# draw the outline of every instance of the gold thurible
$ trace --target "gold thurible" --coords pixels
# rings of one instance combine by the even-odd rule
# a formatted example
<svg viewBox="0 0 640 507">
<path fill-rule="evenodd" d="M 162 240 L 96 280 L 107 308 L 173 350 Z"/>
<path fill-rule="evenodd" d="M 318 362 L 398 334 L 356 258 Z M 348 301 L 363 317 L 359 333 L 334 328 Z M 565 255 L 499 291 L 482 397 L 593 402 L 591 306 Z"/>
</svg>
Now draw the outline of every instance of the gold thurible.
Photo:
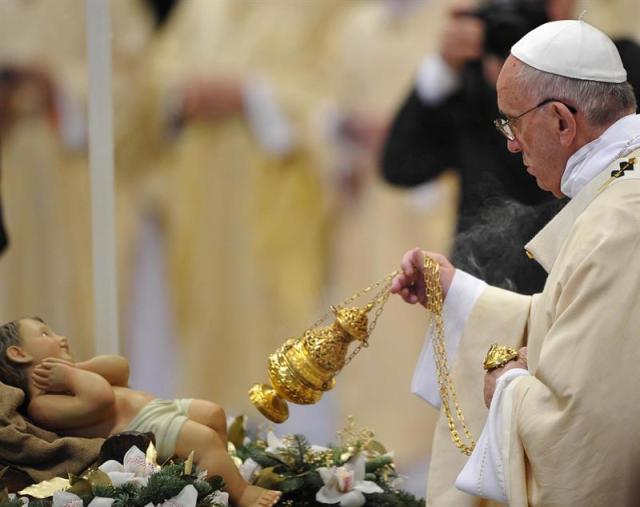
<svg viewBox="0 0 640 507">
<path fill-rule="evenodd" d="M 329 325 L 320 327 L 330 314 L 325 315 L 299 338 L 290 338 L 268 358 L 268 373 L 271 384 L 256 384 L 249 390 L 249 397 L 254 406 L 267 418 L 276 423 L 283 423 L 289 416 L 288 402 L 304 405 L 317 403 L 325 392 L 331 390 L 335 384 L 335 378 L 340 372 L 361 350 L 369 345 L 368 339 L 389 296 L 389 290 L 393 277 L 399 272 L 393 272 L 377 283 L 355 294 L 339 305 L 329 307 L 335 320 Z M 361 307 L 348 306 L 356 299 L 375 289 L 380 289 L 369 303 Z M 358 342 L 357 346 L 349 354 L 349 347 L 352 342 Z M 376 308 L 373 318 L 369 322 L 369 313 Z"/>
<path fill-rule="evenodd" d="M 318 327 L 327 319 L 328 313 L 298 338 L 290 338 L 268 358 L 268 373 L 271 384 L 255 384 L 249 391 L 250 400 L 263 415 L 275 423 L 283 423 L 289 417 L 288 402 L 304 405 L 317 403 L 324 393 L 335 386 L 335 378 L 362 348 L 369 347 L 368 339 L 388 298 L 391 281 L 399 272 L 395 271 L 377 283 L 358 292 L 340 305 L 330 307 L 335 319 L 333 323 L 324 327 Z M 445 347 L 444 326 L 442 317 L 443 293 L 439 275 L 439 264 L 427 255 L 424 261 L 424 275 L 426 290 L 426 306 L 431 315 L 432 339 L 440 397 L 453 442 L 463 454 L 470 455 L 475 446 L 475 442 L 466 423 L 457 399 L 456 391 L 450 374 Z M 380 289 L 374 298 L 363 307 L 349 307 L 351 302 L 374 289 Z M 352 341 L 359 342 L 352 352 L 347 352 Z M 368 314 L 373 308 L 377 308 L 369 324 Z M 458 430 L 458 424 L 461 428 L 466 443 Z"/>
</svg>

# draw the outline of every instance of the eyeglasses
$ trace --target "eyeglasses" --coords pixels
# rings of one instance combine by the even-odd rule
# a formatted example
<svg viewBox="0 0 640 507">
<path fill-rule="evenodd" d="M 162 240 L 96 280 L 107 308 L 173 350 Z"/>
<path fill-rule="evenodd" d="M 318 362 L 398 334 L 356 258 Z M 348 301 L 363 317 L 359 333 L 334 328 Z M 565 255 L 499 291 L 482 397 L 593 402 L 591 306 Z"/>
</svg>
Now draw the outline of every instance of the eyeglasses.
<svg viewBox="0 0 640 507">
<path fill-rule="evenodd" d="M 515 135 L 512 127 L 516 121 L 531 112 L 542 106 L 552 102 L 559 102 L 566 106 L 574 115 L 577 111 L 575 108 L 567 104 L 560 100 L 552 98 L 549 98 L 544 100 L 532 108 L 513 118 L 499 118 L 494 120 L 494 124 L 498 131 L 506 137 L 510 141 L 515 141 Z"/>
</svg>

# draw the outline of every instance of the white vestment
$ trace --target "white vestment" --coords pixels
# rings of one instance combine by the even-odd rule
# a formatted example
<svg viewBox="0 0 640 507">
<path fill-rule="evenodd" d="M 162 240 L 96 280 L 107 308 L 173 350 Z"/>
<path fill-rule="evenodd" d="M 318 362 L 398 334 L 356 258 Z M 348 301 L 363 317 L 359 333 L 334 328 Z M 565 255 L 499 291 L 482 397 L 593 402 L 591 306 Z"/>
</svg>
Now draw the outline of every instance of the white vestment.
<svg viewBox="0 0 640 507">
<path fill-rule="evenodd" d="M 614 124 L 603 135 L 574 154 L 563 177 L 563 191 L 574 198 L 526 247 L 549 273 L 543 293 L 529 297 L 486 286 L 474 299 L 459 340 L 448 337 L 454 352 L 452 374 L 462 408 L 474 434 L 480 436 L 487 414 L 482 401 L 483 377 L 482 360 L 490 344 L 496 342 L 517 347 L 528 345 L 529 375 L 510 379 L 510 385 L 499 388 L 500 400 L 508 399 L 487 424 L 484 434 L 496 434 L 498 440 L 481 448 L 500 451 L 493 463 L 467 484 L 477 484 L 476 494 L 483 494 L 482 487 L 487 483 L 482 474 L 492 473 L 510 505 L 579 506 L 637 506 L 640 496 L 640 438 L 634 428 L 640 414 L 640 394 L 635 387 L 640 356 L 640 274 L 634 265 L 640 253 L 640 151 L 628 152 L 639 147 L 640 117 L 631 114 Z M 445 418 L 442 414 L 435 435 L 427 504 L 437 506 L 483 505 L 482 500 L 455 490 L 453 484 L 467 460 L 452 444 Z M 618 178 L 611 178 L 611 172 L 636 155 L 639 160 Z M 455 306 L 456 295 L 450 292 L 444 307 Z M 426 377 L 420 363 L 413 381 Z M 423 392 L 420 382 L 414 382 L 414 390 Z M 445 313 L 456 313 L 449 307 Z"/>
</svg>

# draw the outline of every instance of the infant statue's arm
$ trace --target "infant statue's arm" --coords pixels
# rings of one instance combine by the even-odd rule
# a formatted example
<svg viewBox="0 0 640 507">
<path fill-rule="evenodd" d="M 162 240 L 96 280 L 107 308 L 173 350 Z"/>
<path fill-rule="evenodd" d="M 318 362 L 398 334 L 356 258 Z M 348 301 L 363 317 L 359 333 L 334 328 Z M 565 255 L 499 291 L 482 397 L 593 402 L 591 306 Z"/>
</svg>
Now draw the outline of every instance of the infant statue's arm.
<svg viewBox="0 0 640 507">
<path fill-rule="evenodd" d="M 129 378 L 129 365 L 128 360 L 124 357 L 116 355 L 101 355 L 92 358 L 86 361 L 75 363 L 76 368 L 78 368 L 95 373 L 103 377 L 113 386 L 127 387 Z"/>
<path fill-rule="evenodd" d="M 128 360 L 124 357 L 116 355 L 100 355 L 85 361 L 79 362 L 73 362 L 68 360 L 52 357 L 47 359 L 50 361 L 68 365 L 87 371 L 95 373 L 103 377 L 113 386 L 127 387 L 129 378 L 129 365 Z"/>
<path fill-rule="evenodd" d="M 27 408 L 27 413 L 35 423 L 44 428 L 55 431 L 71 430 L 95 424 L 100 422 L 113 413 L 115 406 L 115 400 L 112 387 L 104 377 L 96 373 L 77 368 L 71 364 L 47 358 L 35 367 L 30 382 L 34 388 L 32 398 Z"/>
</svg>

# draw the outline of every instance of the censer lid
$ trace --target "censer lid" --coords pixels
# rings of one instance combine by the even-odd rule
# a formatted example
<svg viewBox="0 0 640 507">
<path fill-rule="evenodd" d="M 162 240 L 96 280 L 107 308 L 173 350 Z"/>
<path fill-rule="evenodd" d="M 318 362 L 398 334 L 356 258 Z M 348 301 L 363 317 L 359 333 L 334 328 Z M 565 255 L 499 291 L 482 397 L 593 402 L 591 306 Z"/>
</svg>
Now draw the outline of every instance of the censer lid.
<svg viewBox="0 0 640 507">
<path fill-rule="evenodd" d="M 361 341 L 365 341 L 369 337 L 368 322 L 368 313 L 374 306 L 370 304 L 368 304 L 362 308 L 352 307 L 343 308 L 341 307 L 331 307 L 331 309 L 336 316 L 337 321 L 340 325 L 348 334 Z"/>
</svg>

